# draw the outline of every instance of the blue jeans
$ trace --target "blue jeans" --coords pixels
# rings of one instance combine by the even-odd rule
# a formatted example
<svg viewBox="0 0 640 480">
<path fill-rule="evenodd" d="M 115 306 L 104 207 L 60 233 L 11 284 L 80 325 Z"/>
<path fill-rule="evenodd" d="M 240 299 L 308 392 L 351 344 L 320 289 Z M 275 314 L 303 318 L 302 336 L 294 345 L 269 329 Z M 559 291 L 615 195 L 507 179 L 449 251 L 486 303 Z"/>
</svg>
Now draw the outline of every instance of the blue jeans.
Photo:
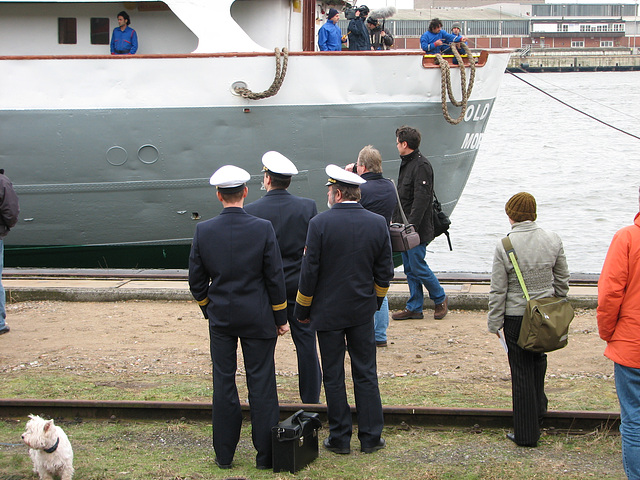
<svg viewBox="0 0 640 480">
<path fill-rule="evenodd" d="M 3 239 L 0 239 L 0 329 L 3 329 L 5 326 L 6 313 L 5 308 L 5 302 L 6 300 L 5 295 L 5 291 L 1 280 L 3 268 L 4 260 L 3 261 L 4 253 L 4 248 Z"/>
<path fill-rule="evenodd" d="M 628 367 L 614 363 L 614 368 L 616 389 L 621 409 L 621 424 L 620 429 L 622 440 L 622 457 L 624 470 L 629 480 L 640 480 L 640 369 Z"/>
<path fill-rule="evenodd" d="M 387 335 L 386 333 L 389 322 L 389 313 L 388 298 L 385 296 L 380 310 L 376 311 L 374 315 L 374 320 L 375 340 L 378 342 L 387 340 Z"/>
<path fill-rule="evenodd" d="M 404 270 L 410 291 L 410 297 L 406 306 L 407 310 L 414 311 L 422 311 L 424 300 L 422 285 L 427 288 L 430 298 L 437 304 L 443 303 L 446 297 L 444 290 L 438 280 L 429 267 L 425 259 L 427 243 L 422 243 L 408 251 L 402 253 L 402 258 L 404 266 Z"/>
</svg>

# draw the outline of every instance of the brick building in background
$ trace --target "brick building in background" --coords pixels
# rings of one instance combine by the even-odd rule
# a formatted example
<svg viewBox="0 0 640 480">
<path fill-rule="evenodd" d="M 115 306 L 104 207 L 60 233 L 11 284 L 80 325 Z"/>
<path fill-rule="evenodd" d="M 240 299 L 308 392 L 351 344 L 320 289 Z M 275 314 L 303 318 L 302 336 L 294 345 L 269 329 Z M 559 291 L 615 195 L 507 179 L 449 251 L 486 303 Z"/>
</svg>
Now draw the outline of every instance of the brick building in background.
<svg viewBox="0 0 640 480">
<path fill-rule="evenodd" d="M 469 45 L 473 48 L 504 48 L 546 50 L 570 50 L 576 53 L 592 54 L 596 51 L 606 54 L 637 54 L 640 49 L 640 29 L 638 19 L 638 4 L 556 4 L 534 3 L 522 4 L 516 1 L 495 4 L 488 0 L 415 0 L 415 10 L 400 10 L 391 18 L 385 20 L 385 27 L 393 33 L 395 38 L 394 49 L 420 49 L 419 37 L 426 30 L 431 19 L 437 17 L 442 21 L 445 30 L 450 31 L 454 22 L 462 24 L 462 33 L 469 38 Z M 345 30 L 348 22 L 342 20 L 340 26 Z"/>
</svg>

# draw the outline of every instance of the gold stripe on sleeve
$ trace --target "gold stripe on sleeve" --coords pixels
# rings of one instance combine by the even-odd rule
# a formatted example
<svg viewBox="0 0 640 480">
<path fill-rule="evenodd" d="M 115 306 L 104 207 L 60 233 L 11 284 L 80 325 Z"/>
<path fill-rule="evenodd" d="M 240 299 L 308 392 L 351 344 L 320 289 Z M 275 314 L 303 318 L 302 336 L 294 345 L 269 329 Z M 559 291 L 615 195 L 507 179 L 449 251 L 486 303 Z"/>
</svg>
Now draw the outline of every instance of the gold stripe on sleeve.
<svg viewBox="0 0 640 480">
<path fill-rule="evenodd" d="M 202 300 L 198 300 L 197 302 L 199 306 L 206 306 L 209 302 L 208 296 L 207 298 L 206 298 Z"/>
<path fill-rule="evenodd" d="M 308 307 L 312 304 L 313 296 L 307 296 L 303 295 L 299 290 L 295 301 L 304 307 Z"/>
<path fill-rule="evenodd" d="M 272 305 L 272 310 L 275 311 L 279 311 L 284 309 L 287 308 L 287 301 L 285 300 L 286 301 L 281 304 L 277 305 Z"/>
<path fill-rule="evenodd" d="M 379 285 L 375 284 L 374 283 L 375 287 L 376 295 L 378 297 L 382 297 L 386 296 L 389 289 L 389 287 L 380 287 Z"/>
</svg>

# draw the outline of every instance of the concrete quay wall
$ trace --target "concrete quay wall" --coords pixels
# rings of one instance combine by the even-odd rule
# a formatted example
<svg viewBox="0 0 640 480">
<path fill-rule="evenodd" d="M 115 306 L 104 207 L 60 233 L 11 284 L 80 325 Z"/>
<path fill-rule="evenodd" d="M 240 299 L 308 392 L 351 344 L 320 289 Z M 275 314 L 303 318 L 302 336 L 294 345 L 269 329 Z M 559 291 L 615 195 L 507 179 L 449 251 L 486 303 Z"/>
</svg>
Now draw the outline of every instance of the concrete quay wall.
<svg viewBox="0 0 640 480">
<path fill-rule="evenodd" d="M 159 301 L 193 301 L 187 281 L 183 280 L 105 279 L 23 279 L 18 278 L 2 280 L 6 290 L 7 302 L 14 303 L 29 301 L 57 301 L 110 302 L 136 300 Z M 441 282 L 449 300 L 449 308 L 467 310 L 487 310 L 490 284 L 483 282 Z M 574 308 L 595 308 L 597 304 L 597 286 L 593 284 L 571 284 L 568 297 Z M 406 282 L 401 281 L 392 283 L 388 293 L 389 305 L 392 310 L 404 309 L 409 296 L 409 290 Z M 425 292 L 424 310 L 433 309 L 433 303 Z"/>
</svg>

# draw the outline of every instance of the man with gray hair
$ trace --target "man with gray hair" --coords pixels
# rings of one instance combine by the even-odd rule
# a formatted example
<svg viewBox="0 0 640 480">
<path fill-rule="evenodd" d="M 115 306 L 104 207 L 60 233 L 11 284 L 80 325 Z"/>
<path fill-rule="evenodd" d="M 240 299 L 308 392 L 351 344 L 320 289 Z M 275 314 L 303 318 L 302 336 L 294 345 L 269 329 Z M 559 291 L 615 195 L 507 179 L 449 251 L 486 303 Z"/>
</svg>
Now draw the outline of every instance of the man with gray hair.
<svg viewBox="0 0 640 480">
<path fill-rule="evenodd" d="M 357 163 L 350 166 L 367 182 L 360 186 L 361 192 L 360 204 L 366 209 L 384 217 L 388 226 L 391 222 L 392 216 L 397 204 L 397 198 L 394 185 L 390 180 L 383 177 L 382 170 L 382 158 L 380 152 L 371 145 L 366 145 L 359 153 Z M 376 347 L 387 347 L 387 330 L 389 322 L 389 313 L 388 298 L 385 296 L 382 306 L 374 315 L 374 323 Z M 345 169 L 351 171 L 348 165 Z"/>
</svg>

